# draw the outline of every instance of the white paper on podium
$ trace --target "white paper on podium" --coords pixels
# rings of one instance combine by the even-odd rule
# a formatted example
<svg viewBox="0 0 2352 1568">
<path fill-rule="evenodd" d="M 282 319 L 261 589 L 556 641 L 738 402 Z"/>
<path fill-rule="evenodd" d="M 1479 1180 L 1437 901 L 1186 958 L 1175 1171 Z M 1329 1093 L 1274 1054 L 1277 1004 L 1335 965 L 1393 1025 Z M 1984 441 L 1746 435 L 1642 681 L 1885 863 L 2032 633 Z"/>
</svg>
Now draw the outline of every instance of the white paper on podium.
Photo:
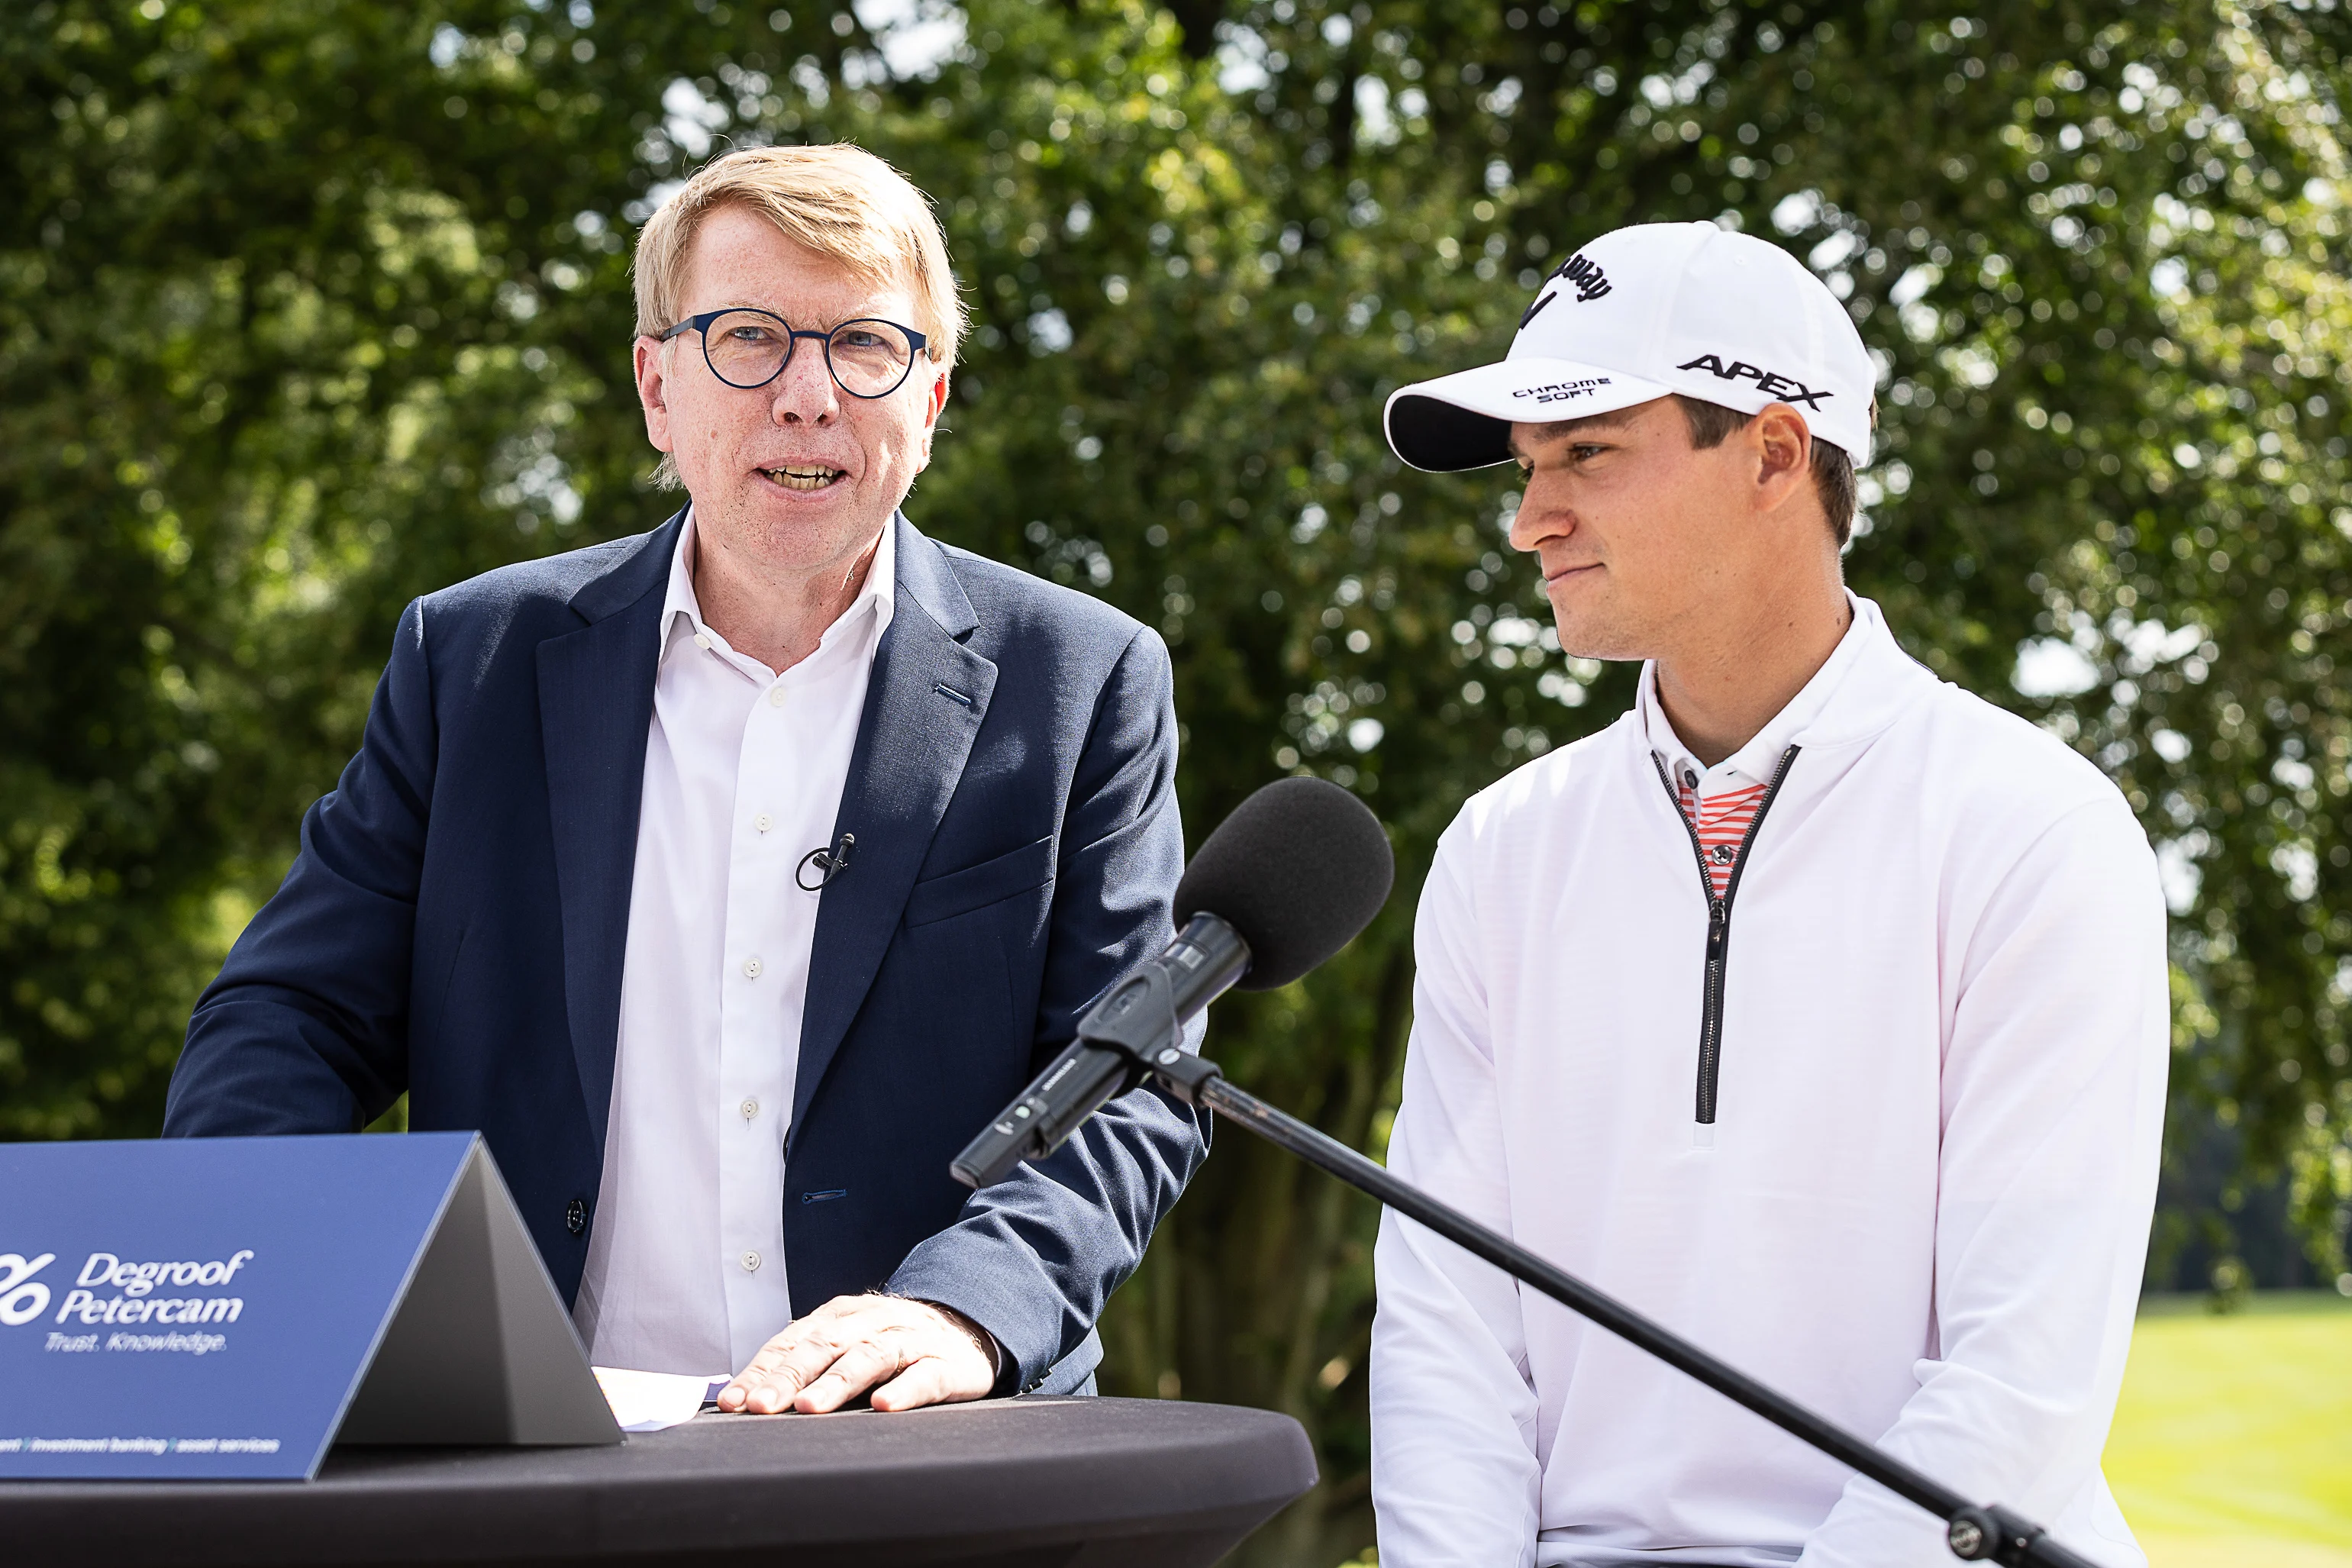
<svg viewBox="0 0 2352 1568">
<path fill-rule="evenodd" d="M 599 1366 L 593 1369 L 618 1426 L 626 1433 L 651 1433 L 691 1421 L 708 1401 L 730 1381 L 730 1374 L 694 1375 L 664 1373 Z"/>
</svg>

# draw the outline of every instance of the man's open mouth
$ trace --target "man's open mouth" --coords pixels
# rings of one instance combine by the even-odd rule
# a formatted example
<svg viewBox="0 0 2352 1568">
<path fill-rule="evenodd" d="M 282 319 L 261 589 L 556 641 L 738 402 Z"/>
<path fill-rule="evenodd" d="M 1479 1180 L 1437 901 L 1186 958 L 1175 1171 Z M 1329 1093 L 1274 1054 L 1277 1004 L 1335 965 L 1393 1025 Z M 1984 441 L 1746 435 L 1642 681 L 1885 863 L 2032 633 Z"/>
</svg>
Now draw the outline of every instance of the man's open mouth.
<svg viewBox="0 0 2352 1568">
<path fill-rule="evenodd" d="M 797 490 L 815 490 L 824 489 L 844 477 L 844 470 L 822 465 L 788 465 L 759 470 L 782 488 Z"/>
</svg>

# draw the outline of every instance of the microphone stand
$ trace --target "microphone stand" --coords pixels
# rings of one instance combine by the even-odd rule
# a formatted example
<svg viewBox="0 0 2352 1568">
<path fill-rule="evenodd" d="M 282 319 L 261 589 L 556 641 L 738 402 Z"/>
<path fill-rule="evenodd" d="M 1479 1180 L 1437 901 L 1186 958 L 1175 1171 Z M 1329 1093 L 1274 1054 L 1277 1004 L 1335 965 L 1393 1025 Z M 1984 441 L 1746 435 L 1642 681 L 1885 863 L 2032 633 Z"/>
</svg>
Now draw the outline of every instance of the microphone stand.
<svg viewBox="0 0 2352 1568">
<path fill-rule="evenodd" d="M 2098 1568 L 2049 1538 L 2042 1528 L 1996 1504 L 1977 1505 L 1864 1440 L 1709 1354 L 1567 1272 L 1406 1184 L 1369 1158 L 1231 1084 L 1214 1063 L 1174 1047 L 1164 1034 L 1149 1043 L 1136 1038 L 1142 1029 L 1088 1031 L 1088 1044 L 1118 1051 L 1190 1105 L 1205 1106 L 1435 1232 L 1947 1522 L 1946 1542 L 1961 1560 L 1989 1560 L 2015 1568 Z"/>
</svg>

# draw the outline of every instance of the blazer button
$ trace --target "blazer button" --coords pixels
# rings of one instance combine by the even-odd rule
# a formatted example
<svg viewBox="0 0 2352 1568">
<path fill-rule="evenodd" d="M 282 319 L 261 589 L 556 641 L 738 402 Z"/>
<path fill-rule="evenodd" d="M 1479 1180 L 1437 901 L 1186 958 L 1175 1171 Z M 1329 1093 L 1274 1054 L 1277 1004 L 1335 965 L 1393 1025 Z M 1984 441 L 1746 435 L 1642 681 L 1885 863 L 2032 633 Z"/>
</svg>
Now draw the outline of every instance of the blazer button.
<svg viewBox="0 0 2352 1568">
<path fill-rule="evenodd" d="M 567 1205 L 564 1215 L 564 1223 L 569 1233 L 576 1237 L 583 1234 L 586 1228 L 587 1210 L 583 1199 L 575 1196 Z"/>
</svg>

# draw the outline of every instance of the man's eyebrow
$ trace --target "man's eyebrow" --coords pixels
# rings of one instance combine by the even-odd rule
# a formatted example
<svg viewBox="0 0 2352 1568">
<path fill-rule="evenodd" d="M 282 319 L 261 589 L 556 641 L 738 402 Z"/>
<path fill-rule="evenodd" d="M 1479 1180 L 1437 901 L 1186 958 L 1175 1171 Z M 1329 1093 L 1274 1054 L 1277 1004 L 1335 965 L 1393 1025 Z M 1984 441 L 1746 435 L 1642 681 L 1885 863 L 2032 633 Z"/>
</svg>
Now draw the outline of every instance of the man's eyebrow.
<svg viewBox="0 0 2352 1568">
<path fill-rule="evenodd" d="M 782 318 L 782 312 L 771 306 L 746 300 L 739 300 L 714 307 L 714 310 L 754 310 Z"/>
<path fill-rule="evenodd" d="M 1570 420 L 1536 426 L 1536 441 L 1547 443 L 1584 432 L 1597 432 L 1622 427 L 1630 422 L 1631 409 L 1597 414 Z M 1514 458 L 1523 462 L 1531 461 L 1515 428 L 1507 442 L 1507 448 Z"/>
</svg>

